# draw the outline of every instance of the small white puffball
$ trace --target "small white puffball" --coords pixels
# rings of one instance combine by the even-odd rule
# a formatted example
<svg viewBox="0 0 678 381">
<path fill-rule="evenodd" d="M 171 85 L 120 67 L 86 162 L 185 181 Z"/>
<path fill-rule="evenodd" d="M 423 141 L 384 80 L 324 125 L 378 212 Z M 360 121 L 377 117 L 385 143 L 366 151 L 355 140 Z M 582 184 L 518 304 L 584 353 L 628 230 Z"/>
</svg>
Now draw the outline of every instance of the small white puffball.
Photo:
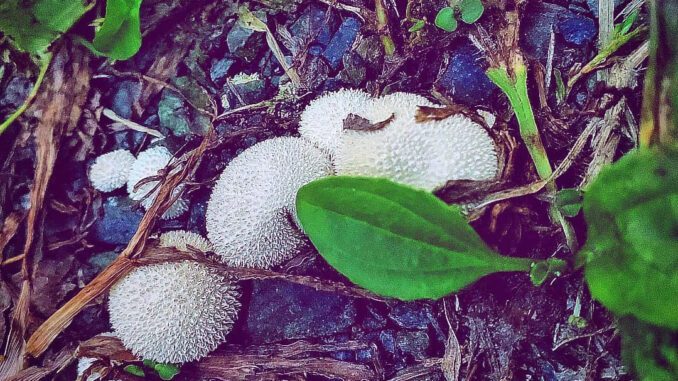
<svg viewBox="0 0 678 381">
<path fill-rule="evenodd" d="M 383 129 L 369 132 L 347 131 L 342 135 L 335 157 L 335 169 L 338 175 L 380 177 L 430 191 L 435 190 L 445 185 L 448 180 L 480 180 L 491 179 L 496 175 L 498 168 L 495 144 L 484 128 L 463 115 L 458 114 L 439 121 L 416 123 L 408 118 L 396 118 Z"/>
<path fill-rule="evenodd" d="M 207 239 L 196 233 L 183 230 L 167 231 L 159 236 L 159 246 L 164 247 L 173 247 L 181 251 L 189 251 L 189 246 L 204 252 L 212 251 L 212 246 Z"/>
<path fill-rule="evenodd" d="M 149 181 L 138 187 L 136 191 L 134 189 L 138 182 L 147 177 L 158 175 L 158 171 L 165 168 L 169 164 L 173 157 L 171 153 L 164 147 L 157 146 L 146 150 L 140 153 L 138 157 L 131 167 L 127 185 L 127 190 L 132 200 L 143 200 L 141 203 L 145 209 L 149 209 L 158 193 L 158 181 Z M 171 219 L 179 216 L 188 210 L 188 204 L 182 197 L 175 201 L 162 216 L 163 219 Z M 172 194 L 173 197 L 181 191 L 181 187 L 177 187 Z M 153 189 L 153 193 L 144 198 Z"/>
<path fill-rule="evenodd" d="M 302 137 L 317 145 L 320 148 L 333 155 L 343 129 L 344 121 L 349 114 L 364 115 L 364 110 L 371 105 L 371 99 L 369 95 L 363 91 L 347 89 L 343 89 L 338 91 L 326 94 L 312 101 L 304 110 L 301 115 L 299 127 L 299 132 Z"/>
<path fill-rule="evenodd" d="M 169 363 L 182 363 L 199 359 L 207 355 L 225 341 L 226 336 L 232 328 L 240 307 L 238 288 L 215 270 L 203 264 L 191 261 L 183 261 L 144 266 L 135 269 L 110 288 L 108 307 L 111 324 L 115 334 L 132 353 L 142 358 Z"/>
<path fill-rule="evenodd" d="M 224 262 L 232 266 L 245 267 L 268 268 L 279 264 L 297 254 L 304 242 L 304 234 L 297 228 L 295 201 L 297 192 L 300 187 L 316 179 L 332 174 L 331 163 L 327 155 L 308 141 L 293 137 L 278 137 L 261 142 L 247 149 L 231 161 L 222 173 L 215 185 L 208 203 L 206 215 L 206 225 L 208 236 L 214 247 L 215 252 L 220 255 Z"/>
<path fill-rule="evenodd" d="M 97 157 L 89 170 L 88 177 L 94 188 L 102 192 L 110 192 L 119 188 L 123 187 L 128 180 L 128 176 L 132 165 L 136 159 L 128 150 L 120 149 L 102 155 Z"/>
</svg>

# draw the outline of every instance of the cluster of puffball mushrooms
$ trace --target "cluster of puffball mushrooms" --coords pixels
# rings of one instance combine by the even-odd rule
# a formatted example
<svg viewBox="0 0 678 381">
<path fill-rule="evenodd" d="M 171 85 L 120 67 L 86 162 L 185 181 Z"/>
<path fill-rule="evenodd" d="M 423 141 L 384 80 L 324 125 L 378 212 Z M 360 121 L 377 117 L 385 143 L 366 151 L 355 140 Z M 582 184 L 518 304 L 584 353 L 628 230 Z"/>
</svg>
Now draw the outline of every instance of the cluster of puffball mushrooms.
<svg viewBox="0 0 678 381">
<path fill-rule="evenodd" d="M 418 106 L 437 107 L 425 98 L 415 94 L 397 93 L 376 98 L 358 90 L 341 90 L 320 97 L 309 104 L 301 115 L 299 131 L 301 137 L 279 137 L 263 141 L 245 150 L 227 165 L 213 188 L 206 212 L 206 226 L 209 240 L 195 233 L 184 231 L 166 232 L 159 237 L 159 245 L 184 250 L 191 248 L 214 253 L 225 264 L 238 267 L 271 268 L 299 253 L 305 241 L 296 217 L 295 196 L 300 187 L 316 179 L 333 175 L 381 177 L 433 192 L 450 180 L 485 180 L 495 177 L 498 166 L 495 145 L 484 127 L 460 113 L 442 120 L 415 122 Z M 211 267 L 192 261 L 147 265 L 136 269 L 111 287 L 108 305 L 113 332 L 136 356 L 161 362 L 182 363 L 202 358 L 224 342 L 233 325 L 240 307 L 238 287 Z M 130 197 L 148 209 L 157 194 L 157 178 L 142 180 L 166 169 L 173 157 L 165 147 L 156 146 L 140 153 L 136 158 L 126 150 L 117 150 L 98 157 L 90 168 L 89 177 L 93 186 L 104 193 L 126 186 Z M 187 201 L 179 198 L 161 217 L 167 219 L 178 217 L 187 210 Z M 381 128 L 361 128 L 350 125 L 355 120 L 372 125 L 383 124 Z"/>
</svg>

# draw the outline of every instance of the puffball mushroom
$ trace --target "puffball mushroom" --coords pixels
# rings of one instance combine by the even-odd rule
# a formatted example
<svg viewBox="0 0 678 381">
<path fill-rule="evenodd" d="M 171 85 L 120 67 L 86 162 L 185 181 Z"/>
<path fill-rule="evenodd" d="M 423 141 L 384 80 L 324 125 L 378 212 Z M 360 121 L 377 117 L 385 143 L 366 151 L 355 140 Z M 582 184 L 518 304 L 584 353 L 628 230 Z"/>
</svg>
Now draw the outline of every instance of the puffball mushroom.
<svg viewBox="0 0 678 381">
<path fill-rule="evenodd" d="M 141 358 L 170 363 L 182 363 L 202 358 L 222 343 L 232 328 L 240 307 L 238 288 L 215 270 L 206 265 L 191 261 L 155 264 L 136 268 L 113 286 L 110 291 L 108 306 L 111 324 L 115 334 L 129 350 Z"/>
<path fill-rule="evenodd" d="M 247 149 L 231 161 L 221 174 L 213 189 L 207 208 L 206 217 L 206 225 L 209 239 L 212 243 L 217 254 L 229 265 L 243 267 L 270 268 L 297 254 L 304 241 L 304 234 L 297 228 L 295 201 L 297 192 L 300 187 L 316 179 L 333 174 L 331 162 L 325 153 L 306 140 L 293 137 L 280 137 L 263 141 Z"/>
<path fill-rule="evenodd" d="M 312 101 L 304 110 L 301 115 L 299 127 L 299 132 L 302 137 L 317 145 L 320 148 L 333 155 L 343 129 L 343 122 L 349 114 L 363 115 L 366 108 L 370 106 L 371 102 L 370 96 L 366 93 L 359 90 L 343 89 L 338 91 L 326 94 Z"/>
<path fill-rule="evenodd" d="M 170 162 L 173 157 L 171 153 L 164 147 L 157 146 L 146 150 L 140 153 L 138 157 L 131 167 L 127 185 L 127 190 L 132 200 L 141 200 L 142 205 L 145 209 L 149 209 L 158 193 L 157 185 L 159 181 L 150 181 L 138 186 L 135 191 L 136 185 L 142 180 L 148 177 L 158 175 L 158 171 L 165 168 Z M 162 216 L 163 219 L 171 219 L 179 216 L 188 210 L 188 204 L 184 199 L 180 198 L 174 202 Z M 173 196 L 180 192 L 181 188 L 178 188 L 173 191 Z M 153 190 L 152 195 L 146 195 Z"/>
<path fill-rule="evenodd" d="M 448 180 L 482 180 L 494 178 L 498 169 L 495 144 L 484 128 L 464 115 L 458 114 L 442 120 L 417 123 L 411 118 L 396 118 L 381 130 L 365 132 L 357 131 L 347 131 L 341 136 L 335 157 L 335 168 L 338 175 L 381 177 L 430 191 L 435 190 L 445 185 Z"/>
<path fill-rule="evenodd" d="M 189 251 L 189 246 L 204 252 L 212 251 L 212 246 L 210 242 L 199 234 L 192 232 L 183 230 L 167 231 L 159 236 L 159 246 L 164 247 L 173 247 L 181 251 Z"/>
<path fill-rule="evenodd" d="M 136 159 L 128 150 L 120 149 L 98 156 L 88 171 L 88 177 L 94 188 L 102 192 L 110 192 L 119 188 L 123 187 L 128 180 L 128 176 L 132 165 Z"/>
</svg>

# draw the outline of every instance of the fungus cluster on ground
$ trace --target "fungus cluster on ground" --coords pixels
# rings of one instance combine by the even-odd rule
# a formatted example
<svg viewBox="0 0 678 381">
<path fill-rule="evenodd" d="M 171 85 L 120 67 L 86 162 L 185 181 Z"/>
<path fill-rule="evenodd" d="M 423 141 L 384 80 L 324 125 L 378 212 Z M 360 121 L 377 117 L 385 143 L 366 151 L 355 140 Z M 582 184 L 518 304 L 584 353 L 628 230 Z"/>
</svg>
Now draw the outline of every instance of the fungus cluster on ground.
<svg viewBox="0 0 678 381">
<path fill-rule="evenodd" d="M 468 179 L 479 180 L 492 178 L 497 173 L 497 159 L 494 142 L 482 126 L 460 113 L 445 119 L 418 123 L 414 120 L 418 106 L 436 107 L 433 103 L 418 95 L 398 93 L 374 99 L 362 91 L 343 90 L 317 98 L 303 112 L 299 129 L 301 137 L 279 137 L 260 142 L 245 150 L 226 166 L 213 188 L 206 211 L 206 225 L 209 241 L 197 234 L 185 231 L 163 233 L 158 240 L 161 247 L 174 247 L 183 251 L 214 251 L 222 262 L 230 266 L 268 268 L 278 265 L 298 253 L 306 241 L 297 221 L 295 202 L 297 191 L 311 181 L 334 174 L 382 177 L 428 190 L 435 190 L 450 180 Z M 139 267 L 112 287 L 109 300 L 111 322 L 116 335 L 136 355 L 162 362 L 185 362 L 201 358 L 221 344 L 232 327 L 240 306 L 238 288 L 211 267 L 192 260 Z M 155 179 L 139 184 L 142 179 L 156 175 L 169 164 L 172 156 L 165 148 L 155 147 L 140 153 L 127 174 L 127 187 L 130 197 L 148 207 L 157 193 Z M 186 211 L 186 202 L 180 199 L 165 213 L 165 217 L 173 217 Z M 92 166 L 98 177 L 105 164 Z M 115 177 L 117 187 L 121 178 L 109 174 L 107 178 Z"/>
<path fill-rule="evenodd" d="M 165 169 L 173 158 L 172 154 L 164 147 L 159 146 L 148 149 L 140 153 L 136 159 L 128 150 L 116 150 L 97 157 L 88 172 L 88 177 L 94 188 L 102 192 L 111 192 L 126 185 L 130 198 L 136 201 L 141 201 L 141 205 L 146 209 L 150 207 L 158 193 L 158 180 L 143 180 L 150 177 L 158 176 L 161 170 Z M 166 220 L 178 217 L 188 210 L 188 203 L 183 199 L 179 197 L 161 217 Z M 173 190 L 173 196 L 181 192 L 181 187 Z"/>
</svg>

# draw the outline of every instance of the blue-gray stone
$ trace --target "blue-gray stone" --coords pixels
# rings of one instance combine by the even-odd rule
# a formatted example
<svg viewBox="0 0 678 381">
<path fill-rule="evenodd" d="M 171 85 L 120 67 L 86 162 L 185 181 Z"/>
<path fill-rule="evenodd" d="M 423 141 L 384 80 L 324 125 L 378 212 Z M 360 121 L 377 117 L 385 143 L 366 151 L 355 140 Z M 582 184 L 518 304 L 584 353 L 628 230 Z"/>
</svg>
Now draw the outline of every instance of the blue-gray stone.
<svg viewBox="0 0 678 381">
<path fill-rule="evenodd" d="M 428 335 L 422 331 L 399 331 L 396 337 L 396 343 L 398 348 L 402 354 L 411 356 L 418 360 L 422 360 L 427 357 L 426 353 L 430 343 Z"/>
<path fill-rule="evenodd" d="M 33 84 L 29 79 L 21 76 L 16 76 L 9 81 L 0 96 L 0 108 L 8 107 L 12 109 L 11 112 L 22 104 L 28 95 L 32 88 Z"/>
<path fill-rule="evenodd" d="M 561 18 L 558 23 L 558 29 L 563 38 L 566 42 L 575 46 L 580 47 L 593 42 L 597 36 L 597 28 L 595 22 L 591 19 L 587 17 L 575 14 L 571 14 L 566 17 Z"/>
<path fill-rule="evenodd" d="M 246 331 L 252 343 L 257 344 L 276 342 L 284 340 L 314 338 L 350 332 L 350 328 L 353 324 L 356 316 L 356 310 L 353 300 L 347 297 L 328 292 L 317 291 L 312 288 L 280 280 L 263 280 L 254 282 L 251 300 L 246 321 Z"/>
<path fill-rule="evenodd" d="M 379 341 L 383 349 L 392 356 L 395 355 L 396 345 L 395 333 L 391 330 L 385 330 L 379 333 Z"/>
<path fill-rule="evenodd" d="M 336 28 L 337 24 L 336 18 L 334 12 L 330 12 L 330 17 L 328 21 L 325 21 L 327 13 L 327 8 L 314 4 L 305 9 L 295 22 L 289 28 L 290 33 L 297 38 L 303 43 L 311 43 L 311 46 L 316 46 L 322 51 L 329 43 Z"/>
<path fill-rule="evenodd" d="M 333 70 L 337 70 L 341 64 L 343 56 L 348 53 L 358 34 L 362 23 L 358 19 L 351 17 L 347 17 L 340 25 L 338 29 L 328 44 L 322 55 L 327 61 Z"/>
<path fill-rule="evenodd" d="M 89 258 L 88 263 L 94 267 L 96 273 L 98 273 L 109 265 L 117 258 L 119 254 L 114 251 L 108 251 L 106 252 L 98 253 Z"/>
<path fill-rule="evenodd" d="M 402 328 L 411 329 L 426 329 L 431 322 L 432 312 L 430 305 L 419 302 L 403 302 L 394 306 L 389 314 L 389 317 Z"/>
<path fill-rule="evenodd" d="M 235 62 L 233 59 L 227 58 L 221 58 L 223 59 L 213 60 L 210 70 L 209 74 L 212 81 L 219 86 L 223 85 L 229 73 L 229 70 Z"/>
<path fill-rule="evenodd" d="M 481 52 L 469 42 L 465 42 L 450 53 L 448 64 L 437 82 L 438 87 L 457 102 L 469 105 L 474 105 L 485 104 L 492 97 L 498 89 L 488 78 L 485 73 L 487 67 L 487 63 Z"/>
<path fill-rule="evenodd" d="M 227 36 L 227 45 L 230 53 L 237 57 L 242 59 L 247 62 L 252 62 L 264 45 L 264 33 L 254 31 L 243 26 L 238 22 L 232 27 Z M 257 11 L 253 14 L 260 20 L 266 23 L 266 14 L 263 12 Z"/>
<path fill-rule="evenodd" d="M 115 88 L 111 101 L 111 110 L 120 116 L 127 119 L 131 118 L 133 109 L 132 108 L 135 102 L 139 99 L 141 92 L 141 85 L 138 81 L 126 80 L 118 83 L 118 84 Z"/>
<path fill-rule="evenodd" d="M 137 210 L 133 210 L 133 203 L 129 198 L 123 197 L 111 197 L 106 199 L 103 205 L 103 215 L 95 222 L 95 237 L 98 241 L 109 244 L 118 245 L 123 245 L 128 243 L 136 231 L 143 216 L 142 212 Z"/>
<path fill-rule="evenodd" d="M 577 14 L 561 6 L 553 4 L 541 3 L 530 3 L 525 10 L 523 19 L 521 20 L 520 39 L 521 48 L 529 56 L 545 63 L 547 58 L 552 29 L 562 40 L 556 40 L 556 50 L 562 49 L 563 41 L 576 47 L 584 47 L 594 40 L 597 34 L 597 29 L 594 21 L 586 16 Z"/>
</svg>

